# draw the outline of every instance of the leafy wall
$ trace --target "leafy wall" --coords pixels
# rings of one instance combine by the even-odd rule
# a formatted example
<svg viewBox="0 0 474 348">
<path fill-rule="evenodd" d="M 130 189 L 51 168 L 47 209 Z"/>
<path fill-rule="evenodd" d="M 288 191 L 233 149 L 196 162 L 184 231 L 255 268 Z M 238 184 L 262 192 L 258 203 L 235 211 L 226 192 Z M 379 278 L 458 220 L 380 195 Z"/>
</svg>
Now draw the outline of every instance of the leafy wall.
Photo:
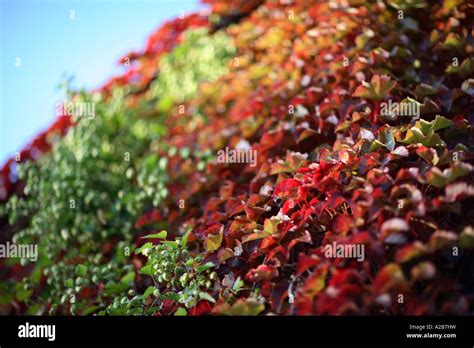
<svg viewBox="0 0 474 348">
<path fill-rule="evenodd" d="M 70 116 L 60 117 L 62 127 L 53 127 L 26 150 L 43 146 L 41 159 L 18 164 L 19 180 L 11 180 L 12 160 L 2 170 L 3 236 L 24 243 L 38 243 L 41 249 L 39 262 L 19 264 L 11 259 L 2 262 L 0 300 L 3 313 L 98 314 L 282 314 L 472 314 L 474 302 L 473 157 L 473 44 L 472 29 L 473 8 L 468 1 L 255 1 L 208 1 L 213 11 L 208 18 L 196 14 L 169 22 L 151 36 L 143 52 L 133 52 L 123 59 L 132 62 L 124 75 L 111 80 L 98 92 L 71 92 L 71 100 L 96 103 L 96 118 L 75 119 L 71 128 Z M 217 162 L 217 152 L 225 147 L 256 150 L 257 165 Z M 327 255 L 326 245 L 364 245 L 364 260 Z M 386 112 L 387 103 L 407 105 L 418 113 L 400 117 Z M 68 133 L 60 139 L 51 135 Z"/>
</svg>

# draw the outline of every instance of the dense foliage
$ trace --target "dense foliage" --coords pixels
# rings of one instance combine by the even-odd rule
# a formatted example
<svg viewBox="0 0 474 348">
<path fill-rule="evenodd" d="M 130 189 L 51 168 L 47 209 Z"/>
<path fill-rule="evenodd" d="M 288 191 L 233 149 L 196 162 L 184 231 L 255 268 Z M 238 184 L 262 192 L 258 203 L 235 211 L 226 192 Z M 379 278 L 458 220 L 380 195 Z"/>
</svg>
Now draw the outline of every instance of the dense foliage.
<svg viewBox="0 0 474 348">
<path fill-rule="evenodd" d="M 1 262 L 0 307 L 4 313 L 193 315 L 206 314 L 466 314 L 474 312 L 474 213 L 473 158 L 474 41 L 471 26 L 474 10 L 468 1 L 295 1 L 268 1 L 209 0 L 213 12 L 207 17 L 193 15 L 167 23 L 151 36 L 143 53 L 132 52 L 121 61 L 129 62 L 126 73 L 95 92 L 71 92 L 71 100 L 96 103 L 96 118 L 61 121 L 65 126 L 40 136 L 45 142 L 41 157 L 23 156 L 15 179 L 15 161 L 9 161 L 1 173 L 0 199 L 4 199 L 2 235 L 18 243 L 39 243 L 41 256 L 35 264 L 9 259 Z M 226 147 L 256 150 L 257 165 L 216 162 L 218 151 Z M 365 260 L 327 256 L 325 246 L 333 243 L 365 246 Z M 405 103 L 419 114 L 400 118 L 384 112 L 386 103 Z"/>
</svg>

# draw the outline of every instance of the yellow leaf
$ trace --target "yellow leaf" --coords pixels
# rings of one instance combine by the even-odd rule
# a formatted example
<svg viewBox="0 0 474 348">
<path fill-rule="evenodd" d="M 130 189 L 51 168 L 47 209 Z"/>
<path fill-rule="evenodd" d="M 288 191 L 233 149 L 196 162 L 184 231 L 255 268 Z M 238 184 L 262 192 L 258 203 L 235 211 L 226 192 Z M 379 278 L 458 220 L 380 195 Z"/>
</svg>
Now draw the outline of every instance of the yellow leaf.
<svg viewBox="0 0 474 348">
<path fill-rule="evenodd" d="M 214 234 L 208 235 L 204 242 L 204 246 L 206 251 L 208 252 L 212 252 L 218 249 L 221 245 L 223 237 L 223 231 L 221 230 L 218 234 Z"/>
</svg>

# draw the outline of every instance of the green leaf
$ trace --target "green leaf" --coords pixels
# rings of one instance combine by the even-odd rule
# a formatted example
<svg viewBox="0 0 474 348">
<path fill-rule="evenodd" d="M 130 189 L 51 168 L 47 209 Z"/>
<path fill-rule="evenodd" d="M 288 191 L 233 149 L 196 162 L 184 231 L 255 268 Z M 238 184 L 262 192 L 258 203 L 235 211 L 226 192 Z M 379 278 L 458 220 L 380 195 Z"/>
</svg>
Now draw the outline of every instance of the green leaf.
<svg viewBox="0 0 474 348">
<path fill-rule="evenodd" d="M 154 247 L 153 243 L 149 242 L 148 242 L 144 244 L 140 247 L 141 248 L 136 249 L 135 254 L 140 254 L 141 252 L 144 256 L 145 255 L 144 252 L 145 250 L 152 249 Z"/>
<path fill-rule="evenodd" d="M 98 305 L 96 306 L 92 306 L 90 307 L 85 309 L 81 314 L 82 316 L 86 316 L 93 313 L 97 310 L 103 307 Z"/>
<path fill-rule="evenodd" d="M 175 301 L 177 301 L 181 298 L 180 297 L 177 293 L 171 292 L 165 292 L 167 293 L 163 293 L 161 297 L 163 298 L 161 299 L 167 299 Z"/>
<path fill-rule="evenodd" d="M 11 303 L 14 299 L 14 293 L 13 284 L 9 282 L 0 282 L 0 305 L 5 305 Z"/>
<path fill-rule="evenodd" d="M 423 145 L 430 147 L 442 147 L 447 146 L 437 133 L 431 132 L 429 134 L 425 135 L 420 129 L 416 127 L 412 127 L 412 128 L 408 130 L 402 142 L 408 144 L 415 144 L 420 143 Z"/>
<path fill-rule="evenodd" d="M 145 291 L 143 295 L 143 298 L 146 299 L 154 293 L 155 287 L 153 286 L 149 286 Z"/>
<path fill-rule="evenodd" d="M 179 307 L 181 308 L 178 308 L 174 314 L 174 316 L 187 316 L 187 312 L 185 308 Z"/>
<path fill-rule="evenodd" d="M 437 115 L 434 121 L 429 122 L 423 119 L 420 120 L 416 122 L 415 127 L 419 128 L 424 134 L 429 134 L 448 127 L 454 124 L 454 122 L 442 116 L 438 115 Z"/>
<path fill-rule="evenodd" d="M 443 47 L 447 49 L 454 48 L 460 48 L 463 44 L 464 43 L 462 38 L 457 34 L 453 32 L 450 32 L 447 36 L 443 44 Z"/>
<path fill-rule="evenodd" d="M 130 271 L 132 272 L 128 272 L 125 276 L 122 277 L 120 281 L 123 283 L 127 283 L 127 284 L 132 282 L 135 278 L 135 273 L 134 271 Z"/>
<path fill-rule="evenodd" d="M 32 288 L 31 290 L 26 290 L 24 285 L 25 284 L 21 282 L 16 284 L 15 295 L 18 301 L 23 302 L 29 298 L 32 294 L 33 292 Z"/>
<path fill-rule="evenodd" d="M 179 245 L 176 241 L 164 241 L 161 243 L 173 249 L 178 249 Z"/>
<path fill-rule="evenodd" d="M 382 147 L 385 147 L 385 145 L 381 142 L 378 140 L 374 140 L 370 145 L 370 149 L 369 147 L 368 152 L 373 152 Z"/>
<path fill-rule="evenodd" d="M 144 312 L 145 315 L 154 315 L 156 313 L 160 311 L 160 307 L 155 306 L 147 308 Z"/>
<path fill-rule="evenodd" d="M 464 176 L 468 174 L 473 171 L 473 166 L 467 163 L 459 162 L 452 164 L 451 168 L 441 171 L 438 167 L 434 167 L 428 172 L 427 177 L 427 182 L 431 185 L 439 188 L 443 187 L 459 178 Z"/>
<path fill-rule="evenodd" d="M 143 239 L 166 239 L 167 237 L 167 231 L 164 230 L 160 232 L 155 234 L 152 234 L 141 237 Z"/>
<path fill-rule="evenodd" d="M 390 76 L 384 75 L 374 75 L 372 78 L 370 83 L 363 81 L 361 86 L 357 87 L 353 95 L 354 97 L 358 97 L 371 100 L 382 100 L 386 98 L 391 90 L 395 88 L 396 82 L 391 80 Z"/>
<path fill-rule="evenodd" d="M 161 112 L 166 113 L 164 112 L 169 112 L 173 106 L 173 98 L 170 96 L 164 96 L 162 97 L 161 97 L 157 104 L 157 109 Z"/>
<path fill-rule="evenodd" d="M 87 272 L 87 266 L 80 264 L 81 265 L 77 265 L 76 268 L 75 274 L 78 276 L 82 277 L 86 276 Z"/>
<path fill-rule="evenodd" d="M 189 231 L 185 233 L 181 240 L 181 247 L 185 248 L 187 246 L 187 242 L 189 235 L 192 232 L 190 231 Z"/>
<path fill-rule="evenodd" d="M 109 295 L 115 294 L 119 294 L 125 291 L 129 288 L 129 284 L 123 283 L 117 283 L 113 281 L 108 281 L 110 282 L 107 282 L 104 292 Z"/>
<path fill-rule="evenodd" d="M 243 280 L 242 280 L 239 275 L 235 281 L 232 287 L 232 290 L 235 292 L 239 292 L 240 290 L 244 285 L 244 284 Z"/>
<path fill-rule="evenodd" d="M 437 114 L 435 120 L 429 122 L 423 119 L 416 122 L 415 126 L 408 130 L 405 137 L 403 141 L 404 143 L 413 144 L 420 143 L 426 146 L 431 147 L 437 147 L 446 146 L 446 145 L 439 135 L 434 132 L 448 127 L 454 124 L 451 120 Z"/>
<path fill-rule="evenodd" d="M 70 278 L 66 280 L 65 284 L 67 288 L 73 288 L 74 286 L 74 280 Z"/>
<path fill-rule="evenodd" d="M 146 275 L 151 275 L 153 274 L 152 269 L 152 265 L 147 265 L 145 266 L 140 269 L 140 273 Z"/>
<path fill-rule="evenodd" d="M 467 58 L 460 64 L 462 65 L 449 65 L 446 70 L 446 73 L 450 74 L 454 74 L 456 73 L 461 75 L 462 76 L 471 76 L 474 72 L 474 58 Z"/>
<path fill-rule="evenodd" d="M 415 89 L 415 93 L 418 98 L 422 98 L 419 100 L 424 100 L 422 99 L 428 96 L 431 96 L 436 94 L 436 90 L 430 85 L 423 83 L 420 84 L 419 83 Z"/>
<path fill-rule="evenodd" d="M 199 294 L 199 298 L 203 300 L 206 300 L 210 302 L 215 303 L 216 301 L 212 296 L 205 292 L 200 292 Z"/>
<path fill-rule="evenodd" d="M 206 264 L 198 266 L 197 268 L 197 272 L 200 273 L 201 273 L 213 267 L 215 267 L 215 265 L 211 262 L 207 262 Z"/>
</svg>

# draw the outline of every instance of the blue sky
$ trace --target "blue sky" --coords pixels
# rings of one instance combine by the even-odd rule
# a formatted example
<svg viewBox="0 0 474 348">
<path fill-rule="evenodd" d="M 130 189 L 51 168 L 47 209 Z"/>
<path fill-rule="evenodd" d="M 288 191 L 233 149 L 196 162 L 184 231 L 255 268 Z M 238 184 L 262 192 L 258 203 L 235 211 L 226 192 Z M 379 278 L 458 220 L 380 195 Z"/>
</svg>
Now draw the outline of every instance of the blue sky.
<svg viewBox="0 0 474 348">
<path fill-rule="evenodd" d="M 0 0 L 0 58 L 1 62 L 0 79 L 0 166 L 11 156 L 32 140 L 35 135 L 49 126 L 55 120 L 55 105 L 65 97 L 57 86 L 66 77 L 74 76 L 73 87 L 90 89 L 100 86 L 110 77 L 122 71 L 116 63 L 118 59 L 131 50 L 140 50 L 144 47 L 147 36 L 155 30 L 163 21 L 179 16 L 182 11 L 187 13 L 201 8 L 197 0 Z M 20 67 L 15 65 L 20 58 Z"/>
</svg>

